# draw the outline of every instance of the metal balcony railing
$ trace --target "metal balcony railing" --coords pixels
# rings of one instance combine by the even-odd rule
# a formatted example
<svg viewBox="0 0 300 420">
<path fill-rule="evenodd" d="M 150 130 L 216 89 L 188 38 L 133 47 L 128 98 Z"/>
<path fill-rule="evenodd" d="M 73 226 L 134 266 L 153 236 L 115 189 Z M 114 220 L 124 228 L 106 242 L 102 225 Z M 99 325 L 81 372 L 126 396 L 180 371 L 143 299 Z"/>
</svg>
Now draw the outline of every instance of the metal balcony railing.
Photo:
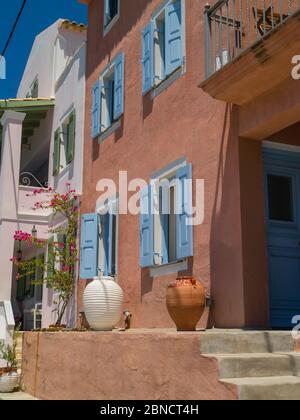
<svg viewBox="0 0 300 420">
<path fill-rule="evenodd" d="M 206 65 L 206 78 L 207 78 L 237 57 L 244 51 L 249 48 L 257 41 L 265 36 L 276 27 L 283 23 L 290 16 L 300 9 L 300 0 L 220 0 L 212 6 L 208 5 L 205 8 L 205 43 Z"/>
<path fill-rule="evenodd" d="M 20 174 L 19 185 L 21 186 L 30 187 L 34 187 L 47 188 L 48 186 L 48 181 L 46 180 L 40 181 L 42 180 L 37 179 L 32 173 L 28 172 L 23 172 Z"/>
</svg>

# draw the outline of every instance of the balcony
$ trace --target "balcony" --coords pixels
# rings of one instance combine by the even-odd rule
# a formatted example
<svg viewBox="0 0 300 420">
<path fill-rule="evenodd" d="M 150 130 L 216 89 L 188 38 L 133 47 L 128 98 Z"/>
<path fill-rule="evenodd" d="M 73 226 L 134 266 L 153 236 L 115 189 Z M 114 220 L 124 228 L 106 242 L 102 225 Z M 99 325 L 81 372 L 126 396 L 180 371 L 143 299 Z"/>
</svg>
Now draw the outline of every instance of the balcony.
<svg viewBox="0 0 300 420">
<path fill-rule="evenodd" d="M 243 105 L 272 89 L 291 77 L 292 65 L 292 57 L 300 54 L 300 0 L 220 0 L 212 6 L 206 5 L 205 10 L 205 79 L 199 86 L 211 96 L 219 100 L 239 105 Z"/>
</svg>

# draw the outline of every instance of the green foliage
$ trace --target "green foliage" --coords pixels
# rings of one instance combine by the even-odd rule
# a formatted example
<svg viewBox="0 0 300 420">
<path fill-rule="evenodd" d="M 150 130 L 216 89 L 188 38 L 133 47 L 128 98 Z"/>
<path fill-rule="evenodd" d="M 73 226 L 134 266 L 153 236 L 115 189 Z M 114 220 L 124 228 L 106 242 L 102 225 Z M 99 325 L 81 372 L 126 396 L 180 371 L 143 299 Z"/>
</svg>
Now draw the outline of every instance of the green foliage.
<svg viewBox="0 0 300 420">
<path fill-rule="evenodd" d="M 67 184 L 67 192 L 64 194 L 60 194 L 50 189 L 46 192 L 48 200 L 35 203 L 35 209 L 51 209 L 53 219 L 65 220 L 67 222 L 58 228 L 48 230 L 50 239 L 46 242 L 42 241 L 22 232 L 16 232 L 15 237 L 16 240 L 25 240 L 32 247 L 38 249 L 44 249 L 46 244 L 48 247 L 48 257 L 46 261 L 42 258 L 36 258 L 30 261 L 17 261 L 14 257 L 13 262 L 18 266 L 19 270 L 18 278 L 28 277 L 36 279 L 31 281 L 33 285 L 40 285 L 46 283 L 48 288 L 52 289 L 56 292 L 58 297 L 55 303 L 55 311 L 57 316 L 56 325 L 60 325 L 68 305 L 74 293 L 75 285 L 75 272 L 78 261 L 78 254 L 77 235 L 79 212 L 78 196 L 76 195 L 75 191 L 70 189 L 69 184 Z M 37 190 L 34 195 L 45 194 L 45 190 Z"/>
<path fill-rule="evenodd" d="M 8 369 L 9 368 L 17 368 L 17 356 L 16 352 L 17 344 L 17 340 L 20 329 L 20 326 L 17 326 L 13 332 L 12 335 L 12 343 L 11 345 L 7 345 L 2 341 L 0 341 L 0 358 L 1 358 L 6 361 Z"/>
</svg>

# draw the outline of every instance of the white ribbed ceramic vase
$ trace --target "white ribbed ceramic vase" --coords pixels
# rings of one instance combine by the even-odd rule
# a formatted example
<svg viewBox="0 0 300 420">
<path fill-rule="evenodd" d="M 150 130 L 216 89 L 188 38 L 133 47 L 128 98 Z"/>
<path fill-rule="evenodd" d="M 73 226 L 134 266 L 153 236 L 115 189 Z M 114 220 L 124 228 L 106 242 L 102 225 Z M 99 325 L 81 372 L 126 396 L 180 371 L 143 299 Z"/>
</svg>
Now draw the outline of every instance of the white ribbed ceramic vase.
<svg viewBox="0 0 300 420">
<path fill-rule="evenodd" d="M 102 277 L 100 278 L 96 277 L 86 288 L 84 292 L 83 301 L 84 309 L 86 318 L 91 328 L 96 331 L 112 331 L 112 330 L 120 320 L 123 301 L 123 292 L 119 285 L 110 277 Z"/>
</svg>

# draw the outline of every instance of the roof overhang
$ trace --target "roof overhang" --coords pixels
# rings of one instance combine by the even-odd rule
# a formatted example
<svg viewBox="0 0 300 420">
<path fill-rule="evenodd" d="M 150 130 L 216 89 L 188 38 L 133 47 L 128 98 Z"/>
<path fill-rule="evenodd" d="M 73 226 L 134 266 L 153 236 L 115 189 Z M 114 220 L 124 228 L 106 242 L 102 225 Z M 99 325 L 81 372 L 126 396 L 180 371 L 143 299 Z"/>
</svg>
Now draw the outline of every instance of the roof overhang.
<svg viewBox="0 0 300 420">
<path fill-rule="evenodd" d="M 30 137 L 34 134 L 34 130 L 39 127 L 42 120 L 45 119 L 49 110 L 53 109 L 55 104 L 55 100 L 50 98 L 29 98 L 25 99 L 16 99 L 0 100 L 0 119 L 5 111 L 12 111 L 21 112 L 26 114 L 23 124 L 22 141 L 23 144 L 27 144 Z M 2 128 L 0 125 L 0 132 Z"/>
</svg>

